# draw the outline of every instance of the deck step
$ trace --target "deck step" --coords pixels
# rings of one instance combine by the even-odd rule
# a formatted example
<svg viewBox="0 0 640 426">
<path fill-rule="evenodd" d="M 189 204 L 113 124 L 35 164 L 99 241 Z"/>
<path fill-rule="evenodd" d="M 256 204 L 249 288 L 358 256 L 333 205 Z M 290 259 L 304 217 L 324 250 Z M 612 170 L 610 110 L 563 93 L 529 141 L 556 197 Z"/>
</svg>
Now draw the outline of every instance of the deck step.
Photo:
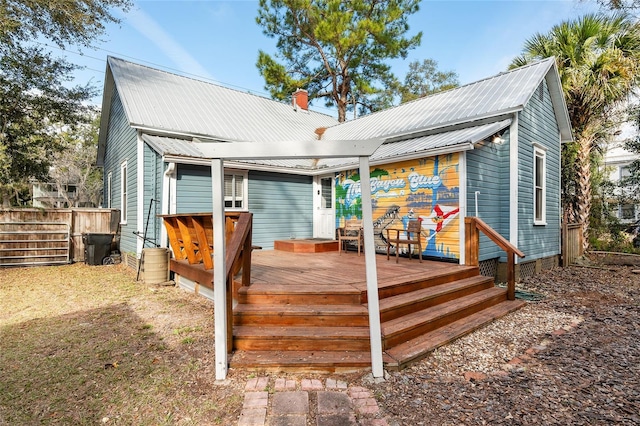
<svg viewBox="0 0 640 426">
<path fill-rule="evenodd" d="M 327 373 L 358 371 L 362 369 L 371 367 L 371 355 L 369 351 L 247 351 L 238 350 L 230 357 L 229 362 L 230 367 L 245 370 L 256 369 L 277 372 L 320 372 Z M 394 359 L 384 354 L 383 358 L 385 363 L 394 363 Z"/>
<path fill-rule="evenodd" d="M 267 284 L 269 285 L 253 284 L 249 287 L 240 287 L 238 291 L 238 301 L 242 304 L 285 304 L 316 305 L 325 304 L 329 305 L 344 304 L 359 304 L 361 299 L 361 291 L 349 285 L 339 285 L 327 286 L 307 284 L 289 285 Z"/>
<path fill-rule="evenodd" d="M 475 313 L 451 323 L 445 326 L 388 349 L 384 352 L 394 360 L 386 363 L 386 367 L 390 369 L 401 369 L 425 357 L 433 350 L 484 326 L 485 325 L 524 306 L 526 302 L 519 300 L 513 301 L 504 301 L 498 304 Z"/>
<path fill-rule="evenodd" d="M 382 323 L 383 347 L 390 348 L 446 325 L 506 300 L 506 290 L 501 288 L 493 287 L 437 305 L 433 307 L 414 312 L 392 320 Z"/>
<path fill-rule="evenodd" d="M 250 304 L 238 304 L 234 309 L 234 325 L 268 325 L 291 326 L 351 326 L 368 327 L 368 312 L 366 307 L 361 305 L 301 305 L 267 304 L 262 305 Z"/>
<path fill-rule="evenodd" d="M 369 327 L 318 327 L 288 326 L 284 327 L 274 326 L 234 326 L 233 330 L 234 336 L 234 349 L 263 351 L 268 350 L 293 351 L 318 351 L 322 350 L 341 351 L 364 351 L 369 350 Z"/>
<path fill-rule="evenodd" d="M 454 270 L 447 268 L 440 271 L 436 271 L 428 275 L 414 278 L 408 278 L 406 274 L 400 274 L 392 279 L 380 280 L 379 285 L 379 298 L 382 299 L 426 288 L 472 277 L 479 275 L 479 270 L 477 266 L 457 266 Z"/>
<path fill-rule="evenodd" d="M 425 288 L 408 293 L 400 294 L 380 300 L 381 322 L 389 321 L 416 311 L 425 309 L 464 296 L 494 287 L 493 278 L 477 275 L 472 277 L 459 280 L 454 282 L 437 285 Z"/>
</svg>

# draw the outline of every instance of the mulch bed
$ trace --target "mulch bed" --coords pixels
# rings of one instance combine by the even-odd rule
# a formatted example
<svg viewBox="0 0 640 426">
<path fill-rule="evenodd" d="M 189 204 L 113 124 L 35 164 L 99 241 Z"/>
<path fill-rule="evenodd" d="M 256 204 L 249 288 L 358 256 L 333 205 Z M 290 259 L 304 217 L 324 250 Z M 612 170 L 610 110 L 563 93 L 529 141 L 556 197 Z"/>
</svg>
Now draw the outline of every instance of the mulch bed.
<svg viewBox="0 0 640 426">
<path fill-rule="evenodd" d="M 494 367 L 481 372 L 469 371 L 468 363 L 460 362 L 457 352 L 451 352 L 450 360 L 455 368 L 443 368 L 432 361 L 438 352 L 415 366 L 390 376 L 386 382 L 368 386 L 374 388 L 380 405 L 390 425 L 479 425 L 486 424 L 593 425 L 609 424 L 640 425 L 640 328 L 639 323 L 640 275 L 632 272 L 634 266 L 607 265 L 590 262 L 589 265 L 553 269 L 521 283 L 520 289 L 547 296 L 541 301 L 532 303 L 524 310 L 562 316 L 571 321 L 565 326 L 541 335 L 536 331 L 536 324 L 524 324 L 501 333 L 487 332 L 482 340 L 483 331 L 476 332 L 469 351 L 490 354 L 512 334 L 531 328 L 532 339 L 525 344 L 531 346 L 519 356 L 487 364 Z M 440 355 L 439 362 L 445 363 Z"/>
</svg>

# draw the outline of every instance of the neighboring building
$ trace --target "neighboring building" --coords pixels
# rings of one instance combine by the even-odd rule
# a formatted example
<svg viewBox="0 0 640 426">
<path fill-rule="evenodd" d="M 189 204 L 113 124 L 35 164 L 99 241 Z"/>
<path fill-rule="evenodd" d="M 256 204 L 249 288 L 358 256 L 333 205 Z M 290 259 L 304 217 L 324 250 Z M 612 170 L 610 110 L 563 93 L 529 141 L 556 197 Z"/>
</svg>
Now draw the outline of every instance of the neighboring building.
<svg viewBox="0 0 640 426">
<path fill-rule="evenodd" d="M 32 187 L 32 203 L 33 207 L 42 208 L 66 208 L 73 207 L 68 205 L 67 199 L 61 191 L 59 191 L 55 183 L 47 183 L 35 181 L 31 183 Z M 67 196 L 72 199 L 75 198 L 77 189 L 75 185 L 67 185 L 66 190 Z"/>
<path fill-rule="evenodd" d="M 425 255 L 444 260 L 464 263 L 464 217 L 477 214 L 527 255 L 519 271 L 526 276 L 538 269 L 556 265 L 560 251 L 560 143 L 571 140 L 571 129 L 554 59 L 549 59 L 450 90 L 340 124 L 334 118 L 306 110 L 306 91 L 296 92 L 293 106 L 110 57 L 107 63 L 97 164 L 104 167 L 104 201 L 121 210 L 121 251 L 139 256 L 143 247 L 142 232 L 160 245 L 167 245 L 163 227 L 156 214 L 212 211 L 210 160 L 203 153 L 209 144 L 233 141 L 261 142 L 384 139 L 384 143 L 370 159 L 376 249 L 384 250 L 384 228 L 403 226 L 410 218 L 422 218 Z M 253 243 L 270 250 L 275 240 L 294 238 L 335 238 L 335 230 L 348 218 L 361 216 L 357 158 L 323 160 L 303 159 L 225 162 L 225 203 L 228 210 L 249 210 L 254 214 Z M 487 239 L 482 238 L 480 260 L 494 264 L 505 255 Z"/>
<path fill-rule="evenodd" d="M 623 143 L 617 142 L 612 145 L 606 152 L 604 157 L 605 167 L 610 171 L 609 178 L 612 182 L 616 183 L 622 179 L 627 177 L 631 174 L 629 167 L 632 162 L 640 158 L 638 154 L 631 153 L 623 148 Z M 630 223 L 640 219 L 640 205 L 631 203 L 620 203 L 614 202 L 616 217 L 623 223 Z"/>
</svg>

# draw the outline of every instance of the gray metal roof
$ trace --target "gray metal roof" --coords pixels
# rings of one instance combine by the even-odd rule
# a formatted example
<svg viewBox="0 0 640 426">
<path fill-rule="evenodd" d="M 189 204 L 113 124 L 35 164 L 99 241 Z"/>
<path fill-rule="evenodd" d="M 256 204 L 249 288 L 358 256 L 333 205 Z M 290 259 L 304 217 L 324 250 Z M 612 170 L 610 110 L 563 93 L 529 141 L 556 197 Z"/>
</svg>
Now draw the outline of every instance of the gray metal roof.
<svg viewBox="0 0 640 426">
<path fill-rule="evenodd" d="M 571 129 L 554 58 L 550 58 L 464 86 L 407 103 L 340 124 L 332 117 L 312 112 L 295 111 L 292 106 L 257 96 L 109 57 L 104 91 L 103 112 L 98 150 L 98 165 L 103 163 L 111 99 L 115 87 L 131 126 L 142 131 L 144 140 L 159 153 L 178 158 L 206 159 L 198 144 L 215 141 L 246 141 L 250 142 L 309 141 L 318 139 L 315 130 L 320 127 L 327 127 L 322 140 L 353 140 L 382 139 L 387 140 L 371 158 L 372 162 L 409 157 L 420 154 L 427 156 L 437 152 L 463 150 L 509 125 L 512 114 L 523 109 L 542 81 L 546 78 L 563 142 L 571 139 Z M 355 164 L 356 159 L 326 159 L 318 161 L 302 159 L 243 161 L 247 164 L 285 170 L 318 170 Z M 193 138 L 212 141 L 208 142 L 192 142 Z"/>
<path fill-rule="evenodd" d="M 442 128 L 452 125 L 500 116 L 522 110 L 543 79 L 548 78 L 555 84 L 550 84 L 552 99 L 564 140 L 571 140 L 571 132 L 563 96 L 559 89 L 559 80 L 553 57 L 457 88 L 429 96 L 328 128 L 322 138 L 333 139 L 364 139 L 372 137 L 398 138 L 398 139 L 415 137 L 415 133 L 429 129 Z"/>
<path fill-rule="evenodd" d="M 169 133 L 206 136 L 213 139 L 245 141 L 302 140 L 315 140 L 314 128 L 336 125 L 337 120 L 330 116 L 309 111 L 296 110 L 290 105 L 209 83 L 151 68 L 112 57 L 108 57 L 108 65 L 130 124 L 134 127 Z"/>
<path fill-rule="evenodd" d="M 400 141 L 383 143 L 369 159 L 373 164 L 393 160 L 399 160 L 416 156 L 427 156 L 439 153 L 460 151 L 472 149 L 473 145 L 487 138 L 509 126 L 511 119 L 507 119 L 496 122 Z M 320 159 L 320 160 L 300 158 L 269 160 L 238 160 L 237 163 L 291 171 L 296 170 L 312 173 L 316 172 L 357 166 L 358 158 L 346 157 L 344 158 Z M 152 148 L 163 156 L 167 156 L 207 160 L 199 146 L 217 142 L 194 142 L 189 140 L 147 135 L 141 136 Z"/>
<path fill-rule="evenodd" d="M 181 157 L 204 158 L 204 154 L 198 149 L 195 143 L 189 140 L 165 137 L 143 134 L 142 139 L 154 150 L 162 156 L 169 155 Z"/>
</svg>

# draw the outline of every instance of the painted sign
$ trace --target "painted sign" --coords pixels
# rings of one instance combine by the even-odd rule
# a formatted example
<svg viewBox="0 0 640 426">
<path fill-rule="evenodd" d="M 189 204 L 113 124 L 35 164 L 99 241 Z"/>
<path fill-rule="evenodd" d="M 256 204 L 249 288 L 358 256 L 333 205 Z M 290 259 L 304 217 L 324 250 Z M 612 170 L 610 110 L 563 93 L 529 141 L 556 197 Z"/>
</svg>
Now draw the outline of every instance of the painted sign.
<svg viewBox="0 0 640 426">
<path fill-rule="evenodd" d="M 377 252 L 386 252 L 386 229 L 405 229 L 410 219 L 420 220 L 422 227 L 422 239 L 423 255 L 441 258 L 459 259 L 459 229 L 460 225 L 459 210 L 459 153 L 449 154 L 379 166 L 371 169 L 370 178 L 374 224 L 374 238 Z M 360 177 L 357 170 L 340 173 L 336 178 L 335 192 L 336 200 L 336 227 L 344 226 L 345 219 L 362 218 L 361 189 Z M 407 250 L 407 246 L 401 246 L 401 253 Z"/>
</svg>

